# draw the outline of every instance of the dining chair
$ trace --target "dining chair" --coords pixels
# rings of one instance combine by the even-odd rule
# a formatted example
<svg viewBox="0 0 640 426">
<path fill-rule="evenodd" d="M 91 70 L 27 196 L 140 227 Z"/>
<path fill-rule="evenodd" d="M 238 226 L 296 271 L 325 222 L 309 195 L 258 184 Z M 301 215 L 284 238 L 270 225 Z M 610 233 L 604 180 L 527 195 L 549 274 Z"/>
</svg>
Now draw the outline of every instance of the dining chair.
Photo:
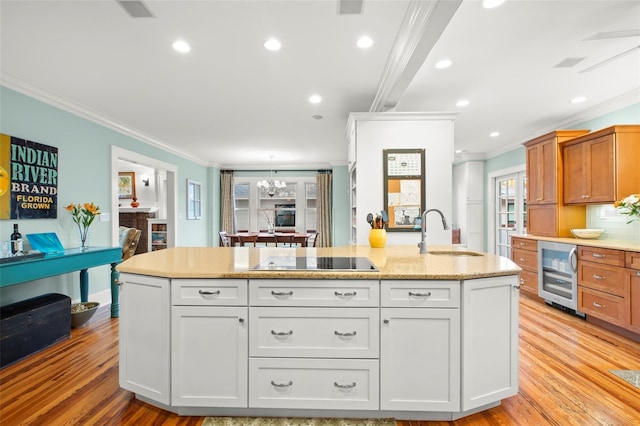
<svg viewBox="0 0 640 426">
<path fill-rule="evenodd" d="M 308 240 L 307 246 L 309 246 L 309 242 L 311 242 L 311 246 L 313 247 L 317 247 L 318 237 L 319 234 L 317 232 L 312 234 L 311 235 Z"/>
<path fill-rule="evenodd" d="M 227 232 L 225 231 L 219 231 L 220 241 L 220 246 L 223 247 L 229 247 L 231 246 L 231 242 Z"/>
<path fill-rule="evenodd" d="M 276 241 L 276 246 L 287 247 L 292 247 L 293 245 L 293 234 L 291 233 L 280 233 L 282 234 L 277 234 L 275 235 Z"/>
<path fill-rule="evenodd" d="M 241 235 L 241 233 L 238 237 L 240 244 L 240 246 L 245 246 L 249 244 L 251 244 L 255 247 L 257 242 L 258 234 Z"/>
</svg>

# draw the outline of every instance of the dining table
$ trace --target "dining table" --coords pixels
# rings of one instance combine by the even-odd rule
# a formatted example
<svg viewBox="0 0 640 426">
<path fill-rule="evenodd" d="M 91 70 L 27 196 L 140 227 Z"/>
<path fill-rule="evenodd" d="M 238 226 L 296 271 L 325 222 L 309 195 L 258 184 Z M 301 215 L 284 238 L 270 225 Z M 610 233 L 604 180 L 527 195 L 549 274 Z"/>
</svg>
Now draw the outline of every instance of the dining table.
<svg viewBox="0 0 640 426">
<path fill-rule="evenodd" d="M 249 232 L 243 233 L 228 234 L 231 246 L 235 246 L 240 244 L 240 236 L 250 236 L 257 235 L 256 243 L 262 243 L 267 244 L 272 243 L 274 246 L 276 243 L 276 236 L 293 236 L 292 244 L 302 247 L 307 247 L 308 240 L 313 234 L 311 233 L 285 232 L 276 232 L 272 233 L 268 232 Z"/>
</svg>

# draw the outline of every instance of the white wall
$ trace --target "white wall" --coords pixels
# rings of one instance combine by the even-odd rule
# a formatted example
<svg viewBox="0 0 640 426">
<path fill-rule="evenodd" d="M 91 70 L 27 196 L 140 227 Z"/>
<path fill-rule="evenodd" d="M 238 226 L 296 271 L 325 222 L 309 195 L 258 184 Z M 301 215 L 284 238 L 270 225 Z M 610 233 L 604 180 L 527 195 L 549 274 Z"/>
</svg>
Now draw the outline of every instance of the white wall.
<svg viewBox="0 0 640 426">
<path fill-rule="evenodd" d="M 402 116 L 388 114 L 389 120 L 384 120 L 385 113 L 379 113 L 372 122 L 361 117 L 356 119 L 356 132 L 357 144 L 356 148 L 357 186 L 357 244 L 368 244 L 369 225 L 366 220 L 367 212 L 375 213 L 384 208 L 383 149 L 412 149 L 421 148 L 425 149 L 425 193 L 426 209 L 436 208 L 442 211 L 450 224 L 452 219 L 452 178 L 454 121 L 449 113 L 448 119 L 438 116 L 419 118 L 417 112 L 415 119 L 397 119 Z M 451 244 L 451 230 L 443 230 L 441 219 L 437 213 L 430 213 L 427 218 L 427 244 Z M 416 245 L 420 240 L 420 232 L 388 232 L 387 245 Z"/>
</svg>

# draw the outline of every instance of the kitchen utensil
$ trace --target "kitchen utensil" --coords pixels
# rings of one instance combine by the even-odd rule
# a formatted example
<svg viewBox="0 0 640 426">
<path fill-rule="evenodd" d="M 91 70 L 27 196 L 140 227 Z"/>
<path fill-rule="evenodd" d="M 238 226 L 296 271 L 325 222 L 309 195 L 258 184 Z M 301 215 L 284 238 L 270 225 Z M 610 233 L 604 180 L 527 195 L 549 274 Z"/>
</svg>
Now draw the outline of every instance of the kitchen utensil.
<svg viewBox="0 0 640 426">
<path fill-rule="evenodd" d="M 388 216 L 386 211 L 385 210 L 381 210 L 381 215 L 383 223 L 388 223 Z"/>
<path fill-rule="evenodd" d="M 371 213 L 370 212 L 367 216 L 367 221 L 373 229 L 374 224 L 373 226 L 373 214 Z"/>
</svg>

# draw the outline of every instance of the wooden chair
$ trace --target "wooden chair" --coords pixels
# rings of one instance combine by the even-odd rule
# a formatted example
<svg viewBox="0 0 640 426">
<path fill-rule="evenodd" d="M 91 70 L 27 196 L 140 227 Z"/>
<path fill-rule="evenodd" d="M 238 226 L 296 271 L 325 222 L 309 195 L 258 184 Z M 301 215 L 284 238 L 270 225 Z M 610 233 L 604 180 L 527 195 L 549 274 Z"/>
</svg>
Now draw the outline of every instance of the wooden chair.
<svg viewBox="0 0 640 426">
<path fill-rule="evenodd" d="M 311 235 L 308 240 L 307 245 L 308 246 L 316 247 L 317 246 L 318 238 L 318 233 L 316 232 Z"/>
<path fill-rule="evenodd" d="M 293 234 L 287 233 L 283 233 L 281 234 L 275 234 L 276 244 L 276 246 L 288 247 L 292 247 L 293 245 Z"/>
<path fill-rule="evenodd" d="M 257 242 L 258 234 L 254 234 L 244 235 L 239 234 L 238 237 L 240 244 L 240 246 L 246 246 L 247 244 L 251 244 L 255 247 Z"/>
<path fill-rule="evenodd" d="M 140 238 L 141 234 L 141 230 L 120 226 L 119 229 L 119 241 L 122 248 L 122 260 L 127 260 L 135 254 Z"/>
<path fill-rule="evenodd" d="M 220 241 L 220 246 L 223 247 L 229 247 L 231 246 L 231 242 L 227 232 L 225 231 L 219 231 Z"/>
</svg>

